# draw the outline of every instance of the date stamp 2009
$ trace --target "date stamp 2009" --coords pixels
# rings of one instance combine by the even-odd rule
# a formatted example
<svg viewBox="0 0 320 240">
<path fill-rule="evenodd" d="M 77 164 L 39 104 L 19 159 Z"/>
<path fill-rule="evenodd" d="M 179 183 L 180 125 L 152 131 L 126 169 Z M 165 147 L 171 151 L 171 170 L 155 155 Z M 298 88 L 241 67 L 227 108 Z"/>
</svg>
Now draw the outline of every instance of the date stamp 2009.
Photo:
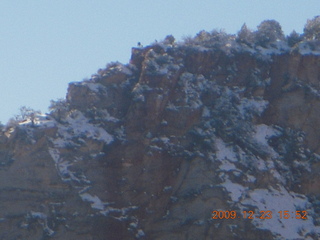
<svg viewBox="0 0 320 240">
<path fill-rule="evenodd" d="M 304 220 L 308 219 L 307 215 L 307 211 L 294 211 L 292 212 L 287 210 L 281 211 L 279 211 L 275 213 L 271 211 L 261 211 L 257 212 L 251 211 L 242 211 L 242 213 L 238 213 L 237 211 L 228 211 L 214 210 L 216 211 L 212 211 L 212 219 L 237 219 L 241 218 L 246 219 L 271 219 L 275 216 L 280 219 L 300 219 Z"/>
</svg>

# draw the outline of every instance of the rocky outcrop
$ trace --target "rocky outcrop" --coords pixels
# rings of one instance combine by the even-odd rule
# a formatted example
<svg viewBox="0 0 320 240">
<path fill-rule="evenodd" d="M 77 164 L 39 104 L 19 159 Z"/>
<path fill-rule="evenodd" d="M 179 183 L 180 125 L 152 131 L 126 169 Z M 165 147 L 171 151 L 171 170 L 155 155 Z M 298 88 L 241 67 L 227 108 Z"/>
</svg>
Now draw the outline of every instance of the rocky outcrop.
<svg viewBox="0 0 320 240">
<path fill-rule="evenodd" d="M 130 64 L 124 65 L 115 63 L 93 75 L 91 79 L 77 83 L 70 83 L 66 99 L 69 111 L 63 117 L 55 120 L 54 115 L 38 116 L 33 124 L 28 120 L 4 131 L 0 140 L 0 192 L 0 239 L 201 239 L 318 239 L 320 235 L 319 174 L 320 158 L 318 116 L 320 105 L 319 90 L 320 57 L 313 52 L 306 54 L 299 51 L 299 47 L 294 51 L 262 48 L 252 49 L 233 42 L 216 48 L 207 48 L 185 44 L 155 44 L 145 48 L 133 48 Z M 289 211 L 290 217 L 284 216 L 284 211 Z M 228 211 L 238 214 L 230 216 Z"/>
</svg>

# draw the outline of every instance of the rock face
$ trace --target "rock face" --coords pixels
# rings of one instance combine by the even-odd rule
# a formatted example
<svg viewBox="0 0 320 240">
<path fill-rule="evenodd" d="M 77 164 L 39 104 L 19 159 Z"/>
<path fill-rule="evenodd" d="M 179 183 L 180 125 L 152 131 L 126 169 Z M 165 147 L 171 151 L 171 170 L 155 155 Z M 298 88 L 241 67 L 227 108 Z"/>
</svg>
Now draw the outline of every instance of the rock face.
<svg viewBox="0 0 320 240">
<path fill-rule="evenodd" d="M 76 239 L 80 240 L 133 239 L 320 239 L 320 147 L 319 143 L 320 131 L 320 58 L 317 51 L 306 52 L 300 45 L 294 50 L 275 46 L 265 49 L 259 48 L 253 49 L 234 42 L 219 47 L 207 48 L 185 44 L 157 44 L 142 48 L 133 48 L 130 64 L 112 64 L 101 70 L 89 80 L 76 83 L 70 83 L 66 99 L 67 112 L 37 116 L 33 124 L 28 120 L 4 130 L 0 140 L 1 165 L 0 170 L 0 239 Z"/>
</svg>

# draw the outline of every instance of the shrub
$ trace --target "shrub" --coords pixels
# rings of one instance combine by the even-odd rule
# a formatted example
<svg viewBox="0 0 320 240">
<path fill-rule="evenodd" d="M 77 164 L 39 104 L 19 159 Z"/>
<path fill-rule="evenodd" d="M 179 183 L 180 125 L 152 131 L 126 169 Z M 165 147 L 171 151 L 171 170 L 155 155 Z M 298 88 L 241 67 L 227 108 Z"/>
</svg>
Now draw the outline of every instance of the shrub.
<svg viewBox="0 0 320 240">
<path fill-rule="evenodd" d="M 199 42 L 206 42 L 211 40 L 211 34 L 208 32 L 204 30 L 201 31 L 195 36 L 195 40 Z"/>
<path fill-rule="evenodd" d="M 60 98 L 55 101 L 56 100 L 51 100 L 50 103 L 49 109 L 51 116 L 52 116 L 58 121 L 59 121 L 63 118 L 65 118 L 70 108 L 69 109 L 69 104 L 67 103 L 65 99 Z"/>
<path fill-rule="evenodd" d="M 292 47 L 303 40 L 303 36 L 302 35 L 297 33 L 298 32 L 294 31 L 288 36 L 287 37 L 287 42 L 290 47 Z"/>
<path fill-rule="evenodd" d="M 194 44 L 210 48 L 220 47 L 225 45 L 226 41 L 232 36 L 230 35 L 229 35 L 222 30 L 219 31 L 215 30 L 211 31 L 213 32 L 209 32 L 202 30 L 195 36 L 194 40 Z"/>
<path fill-rule="evenodd" d="M 172 35 L 167 35 L 164 40 L 164 43 L 167 44 L 172 44 L 170 45 L 174 44 L 175 40 L 174 36 Z"/>
<path fill-rule="evenodd" d="M 191 35 L 187 35 L 182 37 L 183 43 L 187 45 L 191 45 L 194 44 L 194 39 Z"/>
<path fill-rule="evenodd" d="M 255 34 L 256 44 L 265 47 L 267 47 L 269 44 L 278 40 L 284 40 L 285 38 L 282 29 L 280 25 L 277 21 L 273 20 L 266 20 L 262 22 L 261 23 L 257 28 L 259 28 L 258 29 Z"/>
</svg>

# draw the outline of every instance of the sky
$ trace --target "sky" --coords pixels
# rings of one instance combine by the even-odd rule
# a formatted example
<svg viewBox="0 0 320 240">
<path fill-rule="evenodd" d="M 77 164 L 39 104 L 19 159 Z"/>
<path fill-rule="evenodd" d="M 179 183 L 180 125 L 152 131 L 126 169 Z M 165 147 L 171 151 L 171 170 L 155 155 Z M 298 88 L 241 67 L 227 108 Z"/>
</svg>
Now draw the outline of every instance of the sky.
<svg viewBox="0 0 320 240">
<path fill-rule="evenodd" d="M 167 35 L 171 34 L 179 41 L 188 36 L 193 36 L 201 30 L 209 31 L 222 29 L 231 34 L 237 33 L 245 22 L 253 31 L 263 20 L 274 19 L 280 23 L 285 34 L 289 34 L 293 29 L 302 34 L 306 20 L 319 15 L 320 0 L 270 0 L 266 1 L 260 0 L 164 0 L 160 1 L 142 0 L 45 0 L 0 0 L 0 82 L 2 91 L 0 95 L 0 121 L 4 124 L 12 117 L 19 113 L 20 106 L 27 106 L 46 113 L 51 100 L 66 97 L 68 83 L 82 80 L 88 78 L 100 68 L 105 68 L 107 63 L 118 61 L 125 64 L 129 62 L 131 54 L 131 48 L 137 46 L 137 42 L 141 42 L 145 46 L 155 41 L 164 39 Z"/>
</svg>

